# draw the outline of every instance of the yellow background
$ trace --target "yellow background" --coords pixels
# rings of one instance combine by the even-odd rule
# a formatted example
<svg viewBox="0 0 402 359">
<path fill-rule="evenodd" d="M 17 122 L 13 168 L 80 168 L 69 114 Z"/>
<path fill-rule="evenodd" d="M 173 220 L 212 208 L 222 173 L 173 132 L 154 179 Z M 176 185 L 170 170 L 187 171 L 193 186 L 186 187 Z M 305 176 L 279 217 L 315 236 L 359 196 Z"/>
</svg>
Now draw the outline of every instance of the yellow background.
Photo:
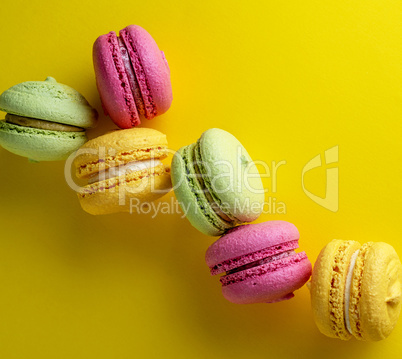
<svg viewBox="0 0 402 359">
<path fill-rule="evenodd" d="M 402 83 L 402 6 L 400 0 L 278 1 L 76 1 L 15 1 L 2 2 L 0 74 L 0 93 L 18 82 L 45 79 L 48 75 L 77 89 L 102 113 L 94 79 L 91 54 L 96 36 L 134 24 L 145 27 L 165 52 L 171 68 L 174 101 L 168 113 L 144 124 L 167 134 L 170 147 L 175 150 L 194 141 L 208 128 L 219 127 L 236 135 L 256 160 L 287 162 L 278 171 L 276 192 L 272 193 L 271 178 L 263 179 L 269 195 L 286 204 L 286 214 L 264 214 L 258 220 L 283 219 L 294 223 L 300 231 L 300 244 L 313 263 L 321 248 L 333 238 L 389 242 L 402 255 L 401 187 Z M 138 214 L 119 214 L 95 217 L 82 211 L 75 194 L 65 182 L 63 162 L 33 164 L 1 149 L 0 215 L 2 227 L 0 257 L 0 358 L 320 358 L 400 358 L 402 350 L 402 320 L 387 340 L 377 343 L 343 342 L 322 336 L 313 323 L 308 290 L 304 286 L 292 300 L 276 304 L 234 305 L 222 297 L 218 278 L 210 276 L 204 260 L 205 249 L 215 240 L 195 231 L 180 213 L 152 215 Z M 301 185 L 301 171 L 309 160 L 333 146 L 339 146 L 339 211 L 334 213 L 318 205 L 306 196 Z M 325 171 L 325 167 L 309 172 L 305 179 L 307 190 L 323 197 L 325 193 Z M 93 137 L 115 126 L 102 114 L 99 127 L 89 133 Z M 170 192 L 160 203 L 173 201 L 174 195 Z"/>
</svg>

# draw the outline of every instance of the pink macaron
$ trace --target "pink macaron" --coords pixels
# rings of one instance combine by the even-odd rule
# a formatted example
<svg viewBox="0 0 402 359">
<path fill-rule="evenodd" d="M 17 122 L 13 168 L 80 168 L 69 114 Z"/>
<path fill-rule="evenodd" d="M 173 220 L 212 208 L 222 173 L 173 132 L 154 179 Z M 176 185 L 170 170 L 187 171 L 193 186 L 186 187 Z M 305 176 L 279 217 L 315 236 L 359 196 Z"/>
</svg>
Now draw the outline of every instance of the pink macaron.
<svg viewBox="0 0 402 359">
<path fill-rule="evenodd" d="M 226 273 L 220 279 L 223 294 L 226 299 L 234 303 L 242 304 L 255 303 L 270 303 L 289 299 L 294 296 L 293 292 L 303 286 L 311 276 L 312 266 L 305 252 L 296 253 L 294 249 L 298 248 L 299 232 L 293 224 L 283 221 L 269 221 L 264 223 L 243 225 L 230 230 L 217 241 L 210 246 L 206 253 L 206 262 L 210 269 L 212 275 Z"/>
<path fill-rule="evenodd" d="M 106 115 L 110 116 L 114 123 L 121 128 L 129 128 L 139 125 L 141 116 L 150 119 L 167 111 L 172 103 L 172 92 L 169 67 L 163 52 L 159 50 L 157 44 L 148 32 L 139 26 L 135 25 L 130 25 L 120 31 L 118 36 L 112 31 L 105 35 L 98 37 L 93 46 L 93 59 L 97 86 Z"/>
</svg>

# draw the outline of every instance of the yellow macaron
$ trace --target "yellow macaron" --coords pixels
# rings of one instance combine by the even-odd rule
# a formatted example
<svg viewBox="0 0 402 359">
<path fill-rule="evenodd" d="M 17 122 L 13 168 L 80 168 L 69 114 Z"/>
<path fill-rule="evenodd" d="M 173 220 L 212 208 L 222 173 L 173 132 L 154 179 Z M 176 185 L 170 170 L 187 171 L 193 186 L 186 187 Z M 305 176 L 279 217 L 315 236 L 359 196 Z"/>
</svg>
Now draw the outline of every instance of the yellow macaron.
<svg viewBox="0 0 402 359">
<path fill-rule="evenodd" d="M 133 201 L 144 203 L 150 202 L 166 194 L 171 189 L 170 168 L 160 161 L 168 156 L 168 143 L 165 135 L 157 130 L 146 128 L 134 128 L 125 130 L 115 130 L 91 140 L 82 146 L 77 153 L 73 163 L 76 169 L 76 177 L 88 180 L 88 184 L 80 188 L 77 194 L 82 208 L 90 214 L 105 214 L 119 212 L 129 212 Z"/>
<path fill-rule="evenodd" d="M 387 338 L 397 323 L 401 309 L 402 275 L 402 264 L 394 248 L 387 243 L 379 242 L 368 242 L 362 246 L 356 241 L 333 240 L 322 249 L 314 266 L 310 287 L 311 300 L 314 319 L 320 331 L 327 336 L 347 340 L 353 336 L 360 340 L 378 341 Z"/>
</svg>

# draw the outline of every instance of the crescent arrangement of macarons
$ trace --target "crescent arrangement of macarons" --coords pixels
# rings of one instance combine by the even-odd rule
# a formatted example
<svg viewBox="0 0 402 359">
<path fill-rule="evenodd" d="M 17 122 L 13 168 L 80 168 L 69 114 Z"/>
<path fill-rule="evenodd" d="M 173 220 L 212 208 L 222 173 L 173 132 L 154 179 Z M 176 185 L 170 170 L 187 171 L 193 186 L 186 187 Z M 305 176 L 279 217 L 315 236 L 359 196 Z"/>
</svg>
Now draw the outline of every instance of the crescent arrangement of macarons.
<svg viewBox="0 0 402 359">
<path fill-rule="evenodd" d="M 7 112 L 5 121 L 0 121 L 0 145 L 12 153 L 23 156 L 35 161 L 53 161 L 66 159 L 69 155 L 87 141 L 85 129 L 96 126 L 98 116 L 96 110 L 91 107 L 83 96 L 71 87 L 56 82 L 55 78 L 49 77 L 44 81 L 29 81 L 18 84 L 3 92 L 0 97 L 0 110 Z"/>
<path fill-rule="evenodd" d="M 164 55 L 148 32 L 139 26 L 131 25 L 121 30 L 118 36 L 112 31 L 97 38 L 93 47 L 93 59 L 96 83 L 104 111 L 121 130 L 115 130 L 88 141 L 85 130 L 96 125 L 97 113 L 80 93 L 50 77 L 43 81 L 28 81 L 12 87 L 0 95 L 0 110 L 7 112 L 5 120 L 0 122 L 0 145 L 9 151 L 36 161 L 52 161 L 65 159 L 76 150 L 73 162 L 77 178 L 85 182 L 77 192 L 81 207 L 88 213 L 96 215 L 130 211 L 132 201 L 148 204 L 169 192 L 172 188 L 185 215 L 194 228 L 209 236 L 221 236 L 206 251 L 205 260 L 212 275 L 219 275 L 224 298 L 236 304 L 273 303 L 294 298 L 293 292 L 301 288 L 311 278 L 309 284 L 313 316 L 319 330 L 327 336 L 344 340 L 354 337 L 360 340 L 382 340 L 389 336 L 398 321 L 402 304 L 402 264 L 394 248 L 383 242 L 369 242 L 362 245 L 355 241 L 333 240 L 322 249 L 313 268 L 305 252 L 295 252 L 299 246 L 299 232 L 293 224 L 283 221 L 269 221 L 256 224 L 245 224 L 257 220 L 262 212 L 264 203 L 264 189 L 257 167 L 242 144 L 229 132 L 216 128 L 205 131 L 196 142 L 180 148 L 174 155 L 170 166 L 163 163 L 169 152 L 166 136 L 155 129 L 133 128 L 141 123 L 141 117 L 151 119 L 166 112 L 172 103 L 170 70 Z"/>
</svg>

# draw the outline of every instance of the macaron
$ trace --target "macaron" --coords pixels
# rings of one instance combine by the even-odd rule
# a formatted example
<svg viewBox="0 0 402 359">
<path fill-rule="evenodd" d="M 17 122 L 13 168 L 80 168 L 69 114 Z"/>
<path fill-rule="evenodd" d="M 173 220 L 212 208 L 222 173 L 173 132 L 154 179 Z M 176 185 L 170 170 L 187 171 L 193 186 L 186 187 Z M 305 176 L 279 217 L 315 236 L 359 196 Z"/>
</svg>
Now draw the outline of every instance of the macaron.
<svg viewBox="0 0 402 359">
<path fill-rule="evenodd" d="M 112 31 L 97 38 L 93 46 L 93 60 L 97 86 L 106 116 L 108 114 L 116 125 L 124 129 L 139 125 L 141 121 L 140 116 L 151 119 L 166 112 L 170 107 L 172 100 L 172 91 L 170 79 L 170 70 L 163 52 L 159 50 L 155 41 L 148 32 L 138 25 L 130 25 L 120 31 L 118 36 Z"/>
<path fill-rule="evenodd" d="M 333 240 L 322 249 L 314 266 L 310 287 L 312 308 L 315 321 L 319 330 L 328 337 L 347 340 L 353 337 L 360 340 L 375 341 L 384 339 L 390 335 L 398 320 L 401 308 L 402 264 L 395 250 L 391 245 L 381 242 L 369 242 L 362 245 L 355 241 Z"/>
<path fill-rule="evenodd" d="M 123 130 L 115 130 L 91 140 L 86 143 L 79 149 L 73 162 L 76 169 L 76 175 L 79 179 L 83 179 L 88 182 L 78 190 L 77 194 L 82 208 L 87 212 L 94 215 L 122 212 L 129 212 L 141 205 L 145 205 L 169 192 L 171 188 L 170 167 L 163 164 L 161 160 L 167 157 L 168 147 L 166 136 L 157 130 L 145 128 L 135 128 Z"/>
<path fill-rule="evenodd" d="M 208 248 L 205 258 L 212 275 L 225 274 L 220 278 L 223 296 L 231 302 L 240 304 L 261 303 L 272 303 L 294 298 L 293 292 L 301 287 L 307 282 L 311 275 L 312 266 L 305 252 L 294 252 L 298 248 L 299 232 L 293 224 L 283 221 L 269 221 L 263 223 L 243 225 L 230 230 Z"/>
<path fill-rule="evenodd" d="M 18 84 L 8 89 L 0 95 L 0 110 L 6 112 L 5 121 L 0 121 L 0 145 L 12 153 L 29 158 L 34 161 L 53 161 L 65 159 L 87 141 L 85 129 L 95 127 L 97 120 L 97 113 L 82 95 L 72 88 L 66 85 L 58 83 L 51 76 L 44 81 L 29 81 Z"/>
<path fill-rule="evenodd" d="M 233 135 L 221 129 L 214 128 L 205 131 L 197 142 L 183 147 L 176 152 L 172 160 L 172 181 L 176 197 L 184 213 L 193 226 L 203 233 L 212 236 L 222 235 L 225 231 L 239 224 L 253 221 L 258 218 L 264 207 L 264 190 L 259 172 L 247 151 Z"/>
</svg>

